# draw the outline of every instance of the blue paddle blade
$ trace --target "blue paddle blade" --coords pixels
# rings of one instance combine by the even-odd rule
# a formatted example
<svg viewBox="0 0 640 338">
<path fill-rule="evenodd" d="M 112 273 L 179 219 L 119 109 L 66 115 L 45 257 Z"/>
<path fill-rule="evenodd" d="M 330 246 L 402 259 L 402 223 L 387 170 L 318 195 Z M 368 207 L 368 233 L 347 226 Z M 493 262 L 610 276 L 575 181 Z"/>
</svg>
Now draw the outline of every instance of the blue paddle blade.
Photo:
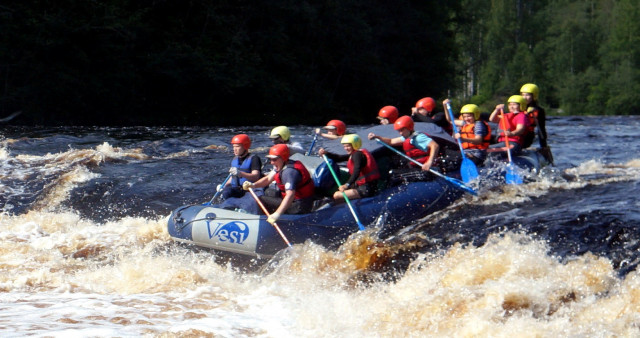
<svg viewBox="0 0 640 338">
<path fill-rule="evenodd" d="M 460 170 L 462 178 L 465 183 L 468 183 L 474 180 L 479 176 L 476 165 L 468 158 L 464 157 L 462 161 L 461 168 Z"/>
<path fill-rule="evenodd" d="M 506 177 L 505 175 L 506 183 L 509 184 L 514 185 L 518 185 L 523 183 L 522 178 L 517 174 L 515 166 L 511 163 L 510 162 L 507 166 Z"/>
</svg>

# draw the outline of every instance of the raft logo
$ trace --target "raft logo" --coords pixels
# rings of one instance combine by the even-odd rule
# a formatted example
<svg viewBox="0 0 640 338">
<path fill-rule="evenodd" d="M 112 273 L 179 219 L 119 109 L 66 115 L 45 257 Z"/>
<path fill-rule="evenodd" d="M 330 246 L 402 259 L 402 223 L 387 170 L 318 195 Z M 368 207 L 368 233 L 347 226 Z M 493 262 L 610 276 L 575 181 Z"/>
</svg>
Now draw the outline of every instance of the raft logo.
<svg viewBox="0 0 640 338">
<path fill-rule="evenodd" d="M 208 230 L 209 238 L 217 237 L 222 242 L 227 242 L 237 244 L 242 244 L 248 238 L 249 234 L 249 229 L 248 225 L 242 222 L 238 221 L 234 221 L 227 223 L 218 223 L 213 232 L 211 230 L 211 222 L 207 220 L 207 226 Z"/>
</svg>

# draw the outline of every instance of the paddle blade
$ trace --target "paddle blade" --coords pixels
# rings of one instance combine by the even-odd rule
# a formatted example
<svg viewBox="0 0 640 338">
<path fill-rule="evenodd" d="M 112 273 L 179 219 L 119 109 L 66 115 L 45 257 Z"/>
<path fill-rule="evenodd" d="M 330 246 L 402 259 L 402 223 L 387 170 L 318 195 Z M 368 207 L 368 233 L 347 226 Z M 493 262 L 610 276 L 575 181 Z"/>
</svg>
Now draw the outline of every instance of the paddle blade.
<svg viewBox="0 0 640 338">
<path fill-rule="evenodd" d="M 445 179 L 446 181 L 450 183 L 456 187 L 465 191 L 475 196 L 477 196 L 478 195 L 476 191 L 471 188 L 463 183 L 463 182 L 451 177 L 446 176 L 442 175 L 441 177 Z"/>
<path fill-rule="evenodd" d="M 516 185 L 522 184 L 523 182 L 522 178 L 519 176 L 515 167 L 511 162 L 507 166 L 506 177 L 505 175 L 506 182 L 507 184 Z"/>
<path fill-rule="evenodd" d="M 476 165 L 469 158 L 465 157 L 464 157 L 462 161 L 461 168 L 461 175 L 464 182 L 467 183 L 474 180 L 479 176 Z"/>
</svg>

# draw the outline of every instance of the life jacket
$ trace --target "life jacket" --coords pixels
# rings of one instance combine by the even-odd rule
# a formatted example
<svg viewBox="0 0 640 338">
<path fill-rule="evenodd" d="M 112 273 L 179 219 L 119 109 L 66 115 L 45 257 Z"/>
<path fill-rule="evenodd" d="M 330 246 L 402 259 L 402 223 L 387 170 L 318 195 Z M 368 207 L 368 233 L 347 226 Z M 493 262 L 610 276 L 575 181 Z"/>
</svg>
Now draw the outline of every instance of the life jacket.
<svg viewBox="0 0 640 338">
<path fill-rule="evenodd" d="M 293 161 L 293 169 L 301 173 L 302 178 L 296 188 L 295 193 L 295 199 L 301 199 L 305 198 L 312 197 L 314 193 L 314 185 L 310 175 L 308 171 L 304 165 L 299 161 Z M 282 170 L 277 173 L 274 178 L 277 186 L 281 193 L 282 198 L 284 198 L 286 190 L 284 185 L 281 181 L 280 174 L 285 170 L 291 168 L 292 161 L 289 161 L 283 168 Z"/>
<path fill-rule="evenodd" d="M 506 113 L 503 117 L 506 121 L 499 121 L 498 125 L 502 130 L 503 126 L 506 130 L 513 131 L 517 128 L 517 124 L 515 120 L 518 114 L 525 114 L 524 112 L 520 112 L 517 114 L 511 113 Z M 517 136 L 509 136 L 508 139 L 511 142 L 515 142 L 522 145 L 524 140 L 522 135 Z M 505 138 L 503 130 L 499 135 L 498 142 L 504 142 Z M 525 115 L 525 129 L 527 128 L 528 122 Z"/>
<path fill-rule="evenodd" d="M 535 129 L 537 125 L 537 121 L 539 109 L 537 107 L 531 106 L 527 109 L 526 115 L 528 120 L 527 133 L 534 133 Z"/>
<path fill-rule="evenodd" d="M 378 169 L 377 163 L 369 151 L 365 149 L 357 150 L 361 152 L 365 155 L 367 161 L 367 165 L 360 170 L 360 174 L 356 182 L 358 186 L 362 185 L 368 182 L 371 182 L 380 178 L 380 173 Z M 350 156 L 347 163 L 347 167 L 350 173 L 353 173 L 353 169 L 354 165 L 351 156 Z"/>
<path fill-rule="evenodd" d="M 240 171 L 247 173 L 251 173 L 251 165 L 253 160 L 256 155 L 248 154 L 243 161 L 242 164 L 239 163 L 240 161 L 237 155 L 231 162 L 231 167 L 237 167 L 239 172 Z M 231 183 L 232 187 L 240 187 L 247 179 L 243 177 L 235 176 Z"/>
<path fill-rule="evenodd" d="M 487 135 L 484 136 L 481 144 L 476 144 L 469 142 L 462 142 L 463 149 L 479 149 L 483 150 L 488 148 L 490 143 L 491 137 L 491 128 L 486 122 L 478 120 L 474 123 L 482 123 L 486 126 L 487 130 Z M 471 124 L 467 123 L 462 126 L 460 133 L 461 137 L 465 138 L 470 139 L 475 137 L 474 129 L 476 124 Z"/>
<path fill-rule="evenodd" d="M 430 151 L 424 151 L 414 146 L 411 142 L 418 134 L 422 134 L 427 135 L 420 132 L 414 132 L 411 136 L 405 139 L 402 146 L 404 151 L 406 155 L 412 158 L 421 163 L 426 163 L 429 159 Z M 431 140 L 434 142 L 436 141 Z"/>
</svg>

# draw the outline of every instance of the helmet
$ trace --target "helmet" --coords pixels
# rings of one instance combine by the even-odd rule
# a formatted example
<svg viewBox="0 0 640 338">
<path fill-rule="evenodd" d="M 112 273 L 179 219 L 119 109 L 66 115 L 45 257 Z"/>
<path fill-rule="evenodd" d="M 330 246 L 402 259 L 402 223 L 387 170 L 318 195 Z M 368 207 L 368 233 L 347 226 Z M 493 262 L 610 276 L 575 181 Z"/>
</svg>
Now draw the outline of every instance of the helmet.
<svg viewBox="0 0 640 338">
<path fill-rule="evenodd" d="M 381 108 L 378 114 L 378 117 L 382 119 L 387 119 L 390 123 L 394 123 L 397 119 L 399 114 L 397 108 L 393 106 L 383 106 L 385 107 Z"/>
<path fill-rule="evenodd" d="M 474 104 L 467 104 L 462 107 L 460 113 L 463 114 L 468 113 L 473 114 L 475 119 L 478 120 L 480 116 L 480 110 L 478 106 Z"/>
<path fill-rule="evenodd" d="M 362 141 L 360 137 L 356 134 L 347 134 L 342 137 L 341 142 L 343 144 L 351 144 L 355 151 L 360 149 L 362 145 Z"/>
<path fill-rule="evenodd" d="M 521 93 L 530 93 L 533 95 L 533 99 L 536 100 L 538 99 L 539 91 L 539 89 L 537 85 L 531 83 L 527 83 L 522 86 L 520 90 Z"/>
<path fill-rule="evenodd" d="M 406 128 L 413 132 L 414 128 L 414 122 L 410 116 L 405 116 L 404 116 L 399 117 L 394 124 L 394 129 L 397 130 L 401 130 L 402 128 Z"/>
<path fill-rule="evenodd" d="M 231 141 L 231 144 L 242 144 L 245 149 L 249 149 L 251 145 L 251 141 L 248 135 L 244 134 L 238 134 L 233 137 Z"/>
<path fill-rule="evenodd" d="M 278 144 L 274 145 L 270 148 L 269 153 L 266 157 L 269 158 L 275 158 L 280 157 L 285 162 L 287 162 L 289 158 L 290 154 L 289 147 L 285 144 Z"/>
<path fill-rule="evenodd" d="M 329 121 L 325 127 L 325 128 L 330 129 L 329 127 L 333 127 L 336 129 L 337 135 L 339 135 L 340 136 L 345 134 L 346 130 L 346 124 L 343 122 L 339 120 L 333 120 Z"/>
<path fill-rule="evenodd" d="M 415 107 L 418 108 L 423 108 L 430 112 L 434 110 L 436 106 L 435 100 L 433 98 L 429 97 L 424 97 L 426 98 L 423 98 L 418 101 L 417 102 Z"/>
<path fill-rule="evenodd" d="M 518 103 L 520 106 L 520 111 L 526 111 L 527 103 L 525 99 L 520 95 L 512 95 L 508 100 L 509 103 Z"/>
<path fill-rule="evenodd" d="M 284 141 L 288 141 L 290 139 L 291 133 L 288 127 L 284 126 L 279 126 L 274 128 L 273 128 L 270 134 L 269 138 L 276 139 L 274 138 L 281 137 Z"/>
</svg>

